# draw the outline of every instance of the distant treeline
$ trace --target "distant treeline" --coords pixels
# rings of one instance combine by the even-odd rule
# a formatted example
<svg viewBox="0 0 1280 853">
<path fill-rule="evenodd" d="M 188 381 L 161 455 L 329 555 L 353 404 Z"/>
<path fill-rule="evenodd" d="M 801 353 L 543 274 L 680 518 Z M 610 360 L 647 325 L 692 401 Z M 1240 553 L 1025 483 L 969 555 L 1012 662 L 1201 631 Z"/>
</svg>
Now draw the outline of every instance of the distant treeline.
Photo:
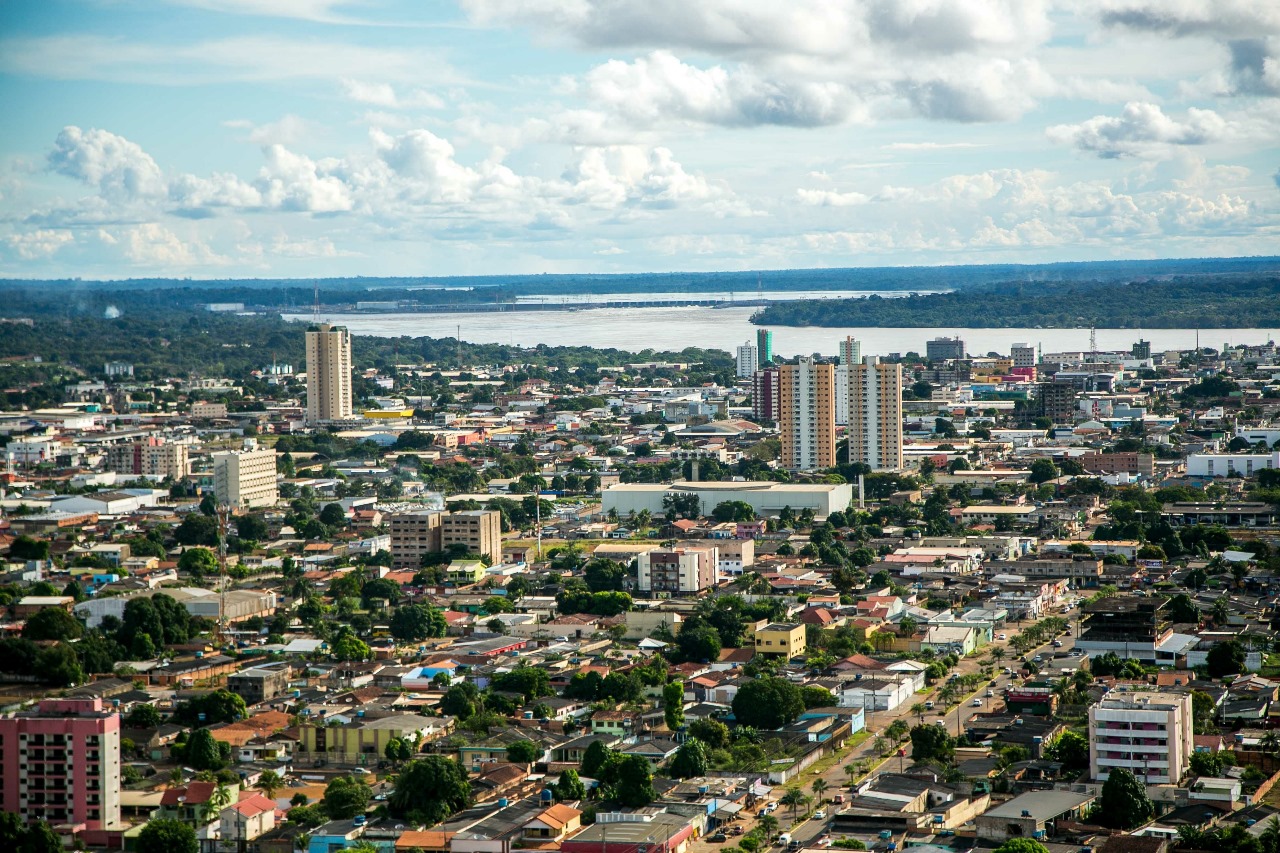
<svg viewBox="0 0 1280 853">
<path fill-rule="evenodd" d="M 1226 273 L 1221 271 L 1196 275 L 1187 274 L 1118 282 L 1008 282 L 981 285 L 955 292 L 891 298 L 795 301 L 768 306 L 752 318 L 759 325 L 841 327 L 958 327 L 981 328 L 1019 327 L 1072 328 L 1094 325 L 1105 328 L 1280 328 L 1280 272 L 1248 272 Z"/>
<path fill-rule="evenodd" d="M 129 292 L 147 292 L 153 301 L 174 307 L 211 302 L 244 302 L 248 306 L 288 307 L 304 312 L 314 301 L 314 288 L 318 285 L 322 304 L 413 299 L 422 302 L 491 302 L 529 295 L 601 295 L 630 293 L 734 291 L 746 295 L 757 290 L 865 290 L 922 291 L 961 290 L 1009 282 L 1058 283 L 1144 280 L 1155 277 L 1215 275 L 1280 271 L 1280 258 L 1252 258 L 1078 262 L 1032 265 L 964 265 L 937 267 L 897 267 L 747 271 L 703 273 L 584 274 L 418 277 L 367 277 L 307 279 L 234 279 L 199 281 L 162 278 L 101 281 L 75 279 L 42 281 L 0 280 L 0 296 L 9 299 L 37 298 L 54 293 L 71 302 L 96 299 L 105 294 L 121 299 Z"/>
</svg>

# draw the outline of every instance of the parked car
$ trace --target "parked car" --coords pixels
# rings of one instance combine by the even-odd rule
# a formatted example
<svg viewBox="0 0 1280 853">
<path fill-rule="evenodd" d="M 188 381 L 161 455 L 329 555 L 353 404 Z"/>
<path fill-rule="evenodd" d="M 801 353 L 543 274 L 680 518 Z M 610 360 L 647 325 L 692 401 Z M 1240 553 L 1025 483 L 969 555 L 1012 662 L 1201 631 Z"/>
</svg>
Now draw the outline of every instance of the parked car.
<svg viewBox="0 0 1280 853">
<path fill-rule="evenodd" d="M 1064 645 L 1061 640 L 1055 639 L 1052 643 L 1053 648 L 1060 648 Z"/>
<path fill-rule="evenodd" d="M 999 633 L 997 637 L 997 639 L 1003 641 L 1003 640 L 1007 640 L 1007 634 L 1005 633 Z"/>
<path fill-rule="evenodd" d="M 723 832 L 718 832 L 709 837 L 709 841 L 715 843 L 723 843 L 727 841 L 727 835 Z"/>
</svg>

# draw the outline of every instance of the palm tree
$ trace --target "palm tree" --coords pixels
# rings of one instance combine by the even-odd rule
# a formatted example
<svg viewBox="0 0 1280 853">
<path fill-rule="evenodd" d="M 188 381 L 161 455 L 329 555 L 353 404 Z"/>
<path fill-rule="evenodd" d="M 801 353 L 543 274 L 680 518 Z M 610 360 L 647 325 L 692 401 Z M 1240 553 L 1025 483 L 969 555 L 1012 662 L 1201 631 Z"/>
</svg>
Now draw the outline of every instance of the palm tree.
<svg viewBox="0 0 1280 853">
<path fill-rule="evenodd" d="M 861 770 L 857 763 L 851 763 L 845 766 L 845 773 L 848 778 L 848 783 L 851 787 L 853 785 L 856 777 L 860 774 Z"/>
<path fill-rule="evenodd" d="M 224 808 L 231 803 L 231 793 L 229 788 L 225 784 L 219 783 L 211 793 L 208 801 L 205 806 L 204 815 L 206 821 L 211 820 L 215 816 Z"/>
<path fill-rule="evenodd" d="M 998 663 L 1006 657 L 1006 653 L 1003 647 L 997 647 L 992 650 L 991 655 L 994 660 Z"/>
<path fill-rule="evenodd" d="M 181 767 L 174 767 L 169 774 L 169 785 L 172 787 L 180 786 L 184 780 L 184 775 Z"/>
<path fill-rule="evenodd" d="M 256 786 L 268 799 L 275 799 L 275 795 L 276 791 L 283 787 L 283 781 L 277 772 L 272 770 L 268 770 L 263 772 L 260 776 Z"/>
<path fill-rule="evenodd" d="M 828 783 L 821 777 L 812 781 L 811 788 L 814 796 L 818 801 L 820 805 L 823 801 L 823 795 L 828 788 Z"/>
<path fill-rule="evenodd" d="M 910 712 L 918 716 L 919 722 L 923 726 L 925 711 L 926 713 L 926 706 L 922 703 L 915 703 L 910 707 Z"/>
<path fill-rule="evenodd" d="M 809 797 L 805 795 L 801 789 L 797 787 L 790 787 L 779 800 L 780 804 L 791 807 L 793 821 L 794 821 L 800 807 L 804 805 L 809 801 Z"/>
<path fill-rule="evenodd" d="M 772 839 L 776 833 L 779 827 L 778 819 L 771 814 L 763 814 L 758 818 L 757 823 L 758 827 L 763 831 L 768 839 Z"/>
</svg>

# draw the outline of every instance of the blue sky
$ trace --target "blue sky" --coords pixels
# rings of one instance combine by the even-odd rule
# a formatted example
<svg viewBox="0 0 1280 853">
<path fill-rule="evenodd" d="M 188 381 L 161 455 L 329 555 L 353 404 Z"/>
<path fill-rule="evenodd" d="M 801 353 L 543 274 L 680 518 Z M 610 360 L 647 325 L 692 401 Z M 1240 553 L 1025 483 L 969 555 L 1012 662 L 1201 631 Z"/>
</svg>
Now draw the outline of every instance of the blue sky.
<svg viewBox="0 0 1280 853">
<path fill-rule="evenodd" d="M 38 277 L 421 275 L 771 268 L 1280 254 L 1280 4 L 1246 0 L 462 0 L 457 3 L 336 0 L 15 0 L 0 9 L 0 276 Z"/>
</svg>

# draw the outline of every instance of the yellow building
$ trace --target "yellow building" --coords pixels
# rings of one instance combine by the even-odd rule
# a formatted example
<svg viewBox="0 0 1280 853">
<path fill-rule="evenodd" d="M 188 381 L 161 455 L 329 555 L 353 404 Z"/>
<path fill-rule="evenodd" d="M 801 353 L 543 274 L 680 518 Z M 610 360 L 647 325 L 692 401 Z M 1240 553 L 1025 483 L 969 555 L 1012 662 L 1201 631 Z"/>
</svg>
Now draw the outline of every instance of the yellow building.
<svg viewBox="0 0 1280 853">
<path fill-rule="evenodd" d="M 804 654 L 806 647 L 806 626 L 802 623 L 772 623 L 756 630 L 755 639 L 755 654 L 776 655 L 783 656 L 786 661 Z"/>
<path fill-rule="evenodd" d="M 454 560 L 447 566 L 447 579 L 460 584 L 468 584 L 477 583 L 485 577 L 485 565 L 480 560 Z"/>
<path fill-rule="evenodd" d="M 320 720 L 303 723 L 299 730 L 298 757 L 305 761 L 325 760 L 335 764 L 375 764 L 384 756 L 387 743 L 394 738 L 422 741 L 432 740 L 448 734 L 451 721 L 447 718 L 433 718 L 408 713 L 368 720 L 359 717 L 343 720 L 335 719 L 326 724 Z"/>
</svg>

